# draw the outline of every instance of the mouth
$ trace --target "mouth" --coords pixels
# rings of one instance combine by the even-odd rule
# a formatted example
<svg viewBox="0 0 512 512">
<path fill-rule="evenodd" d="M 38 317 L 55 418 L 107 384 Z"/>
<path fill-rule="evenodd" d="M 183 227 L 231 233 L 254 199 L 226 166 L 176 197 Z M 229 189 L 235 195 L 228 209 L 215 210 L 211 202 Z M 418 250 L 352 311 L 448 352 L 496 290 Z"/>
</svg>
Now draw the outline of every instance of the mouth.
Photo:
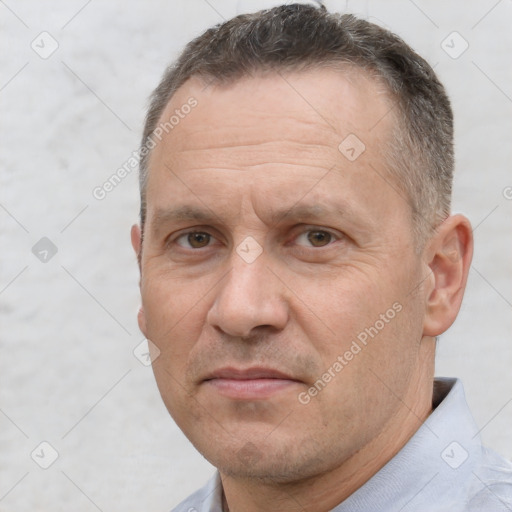
<svg viewBox="0 0 512 512">
<path fill-rule="evenodd" d="M 231 399 L 242 400 L 260 400 L 269 398 L 277 394 L 289 389 L 293 386 L 297 386 L 301 382 L 293 377 L 276 369 L 257 367 L 242 369 L 227 367 L 212 372 L 208 377 L 203 380 L 203 383 L 217 393 Z"/>
</svg>

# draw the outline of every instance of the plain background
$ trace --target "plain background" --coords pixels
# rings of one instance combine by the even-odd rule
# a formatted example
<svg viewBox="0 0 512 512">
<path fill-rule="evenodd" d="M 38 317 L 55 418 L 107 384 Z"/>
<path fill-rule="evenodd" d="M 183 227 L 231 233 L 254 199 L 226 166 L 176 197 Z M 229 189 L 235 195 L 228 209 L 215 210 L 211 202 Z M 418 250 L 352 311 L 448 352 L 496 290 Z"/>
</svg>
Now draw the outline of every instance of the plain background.
<svg viewBox="0 0 512 512">
<path fill-rule="evenodd" d="M 137 219 L 139 205 L 136 172 L 132 172 L 102 201 L 93 198 L 92 190 L 110 177 L 137 149 L 148 95 L 184 44 L 208 27 L 240 13 L 279 2 L 181 0 L 177 1 L 65 0 L 51 2 L 3 0 L 0 4 L 1 61 L 0 65 L 1 151 L 0 217 L 1 226 L 0 307 L 1 318 L 0 397 L 0 511 L 74 510 L 79 511 L 168 511 L 207 479 L 213 470 L 186 440 L 163 407 L 150 367 L 144 366 L 132 352 L 144 339 L 136 326 L 138 271 L 129 241 L 129 228 Z M 512 159 L 512 80 L 510 67 L 512 10 L 511 0 L 453 1 L 398 0 L 386 2 L 325 2 L 331 10 L 353 12 L 394 30 L 430 62 L 446 86 L 455 110 L 457 166 L 453 210 L 466 212 L 475 228 L 476 250 L 464 304 L 455 325 L 440 339 L 436 374 L 461 378 L 485 443 L 512 459 L 512 359 L 511 270 L 512 212 L 510 163 Z M 43 236 L 51 240 L 58 252 L 44 263 L 31 250 Z M 51 41 L 40 39 L 46 30 L 60 45 L 52 55 L 43 60 L 30 44 L 49 49 Z M 49 460 L 51 450 L 40 442 L 47 441 L 60 455 L 48 469 L 41 469 L 31 457 Z"/>
</svg>

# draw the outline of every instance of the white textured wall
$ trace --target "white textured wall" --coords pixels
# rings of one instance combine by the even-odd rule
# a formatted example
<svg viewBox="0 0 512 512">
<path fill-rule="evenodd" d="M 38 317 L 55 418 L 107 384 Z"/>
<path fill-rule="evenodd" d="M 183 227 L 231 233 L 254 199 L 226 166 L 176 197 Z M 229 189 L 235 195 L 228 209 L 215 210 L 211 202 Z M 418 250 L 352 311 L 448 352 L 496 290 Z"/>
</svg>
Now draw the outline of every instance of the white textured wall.
<svg viewBox="0 0 512 512">
<path fill-rule="evenodd" d="M 166 66 L 184 44 L 207 27 L 253 7 L 256 2 L 227 0 L 131 1 L 122 0 L 24 1 L 7 0 L 0 2 L 0 121 L 1 161 L 0 208 L 0 311 L 1 315 L 0 400 L 0 511 L 168 511 L 206 479 L 213 469 L 191 447 L 169 417 L 160 400 L 150 368 L 143 366 L 131 353 L 143 339 L 137 328 L 135 316 L 138 305 L 137 272 L 129 241 L 129 229 L 139 213 L 135 170 L 101 202 L 91 192 L 122 165 L 137 147 L 147 97 Z M 459 376 L 464 380 L 469 401 L 487 444 L 512 458 L 512 352 L 511 277 L 512 203 L 502 192 L 512 185 L 510 166 L 512 159 L 512 81 L 510 64 L 512 1 L 399 1 L 387 2 L 326 2 L 332 9 L 355 11 L 395 30 L 432 63 L 450 92 L 456 116 L 457 154 L 454 207 L 468 215 L 475 226 L 476 252 L 463 309 L 454 327 L 441 339 L 437 374 Z M 48 470 L 41 469 L 29 455 L 45 440 L 60 454 Z M 453 60 L 441 47 L 441 42 L 455 30 L 470 44 L 464 54 Z M 46 236 L 59 251 L 45 263 L 32 254 L 32 247 Z M 31 48 L 31 42 L 40 53 L 49 52 L 53 43 L 40 32 L 48 31 L 60 46 L 45 60 Z M 33 455 L 42 464 L 51 462 L 51 449 L 43 445 Z M 454 53 L 461 49 L 461 41 L 447 39 Z"/>
</svg>

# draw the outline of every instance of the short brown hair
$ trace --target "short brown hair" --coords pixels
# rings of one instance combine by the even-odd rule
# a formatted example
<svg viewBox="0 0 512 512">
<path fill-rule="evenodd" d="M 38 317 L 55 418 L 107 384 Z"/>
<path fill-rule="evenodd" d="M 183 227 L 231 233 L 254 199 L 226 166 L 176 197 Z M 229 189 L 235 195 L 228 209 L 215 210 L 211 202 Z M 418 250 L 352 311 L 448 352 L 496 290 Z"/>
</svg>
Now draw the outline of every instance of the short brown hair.
<svg viewBox="0 0 512 512">
<path fill-rule="evenodd" d="M 192 77 L 199 77 L 210 83 L 226 83 L 263 71 L 301 70 L 324 65 L 339 64 L 357 68 L 383 83 L 392 99 L 396 126 L 389 138 L 389 148 L 386 155 L 387 165 L 395 186 L 402 192 L 411 205 L 416 235 L 423 239 L 449 214 L 454 163 L 453 152 L 453 116 L 448 97 L 430 65 L 397 36 L 377 25 L 348 14 L 330 13 L 322 6 L 294 4 L 284 5 L 250 14 L 243 14 L 207 30 L 187 45 L 176 62 L 166 70 L 160 83 L 151 96 L 142 141 L 144 146 L 153 133 L 166 106 L 177 89 Z M 148 152 L 140 160 L 141 224 L 143 228 L 146 214 L 145 188 L 148 172 Z"/>
</svg>

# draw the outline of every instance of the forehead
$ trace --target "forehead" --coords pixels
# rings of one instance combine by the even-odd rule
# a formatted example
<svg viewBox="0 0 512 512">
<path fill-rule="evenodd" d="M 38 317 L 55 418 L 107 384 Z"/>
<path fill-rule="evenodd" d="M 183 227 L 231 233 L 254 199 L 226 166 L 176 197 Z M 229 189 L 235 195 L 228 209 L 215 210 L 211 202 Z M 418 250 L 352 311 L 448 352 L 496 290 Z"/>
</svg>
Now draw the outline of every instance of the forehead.
<svg viewBox="0 0 512 512">
<path fill-rule="evenodd" d="M 147 194 L 148 218 L 153 210 L 165 208 L 171 203 L 178 208 L 188 200 L 214 200 L 217 206 L 236 202 L 244 194 L 254 202 L 280 201 L 286 196 L 292 203 L 311 188 L 310 197 L 319 202 L 328 191 L 343 187 L 343 193 L 368 200 L 379 173 L 385 174 L 384 147 L 393 121 L 391 104 L 382 85 L 355 70 L 345 71 L 325 68 L 299 72 L 277 73 L 242 78 L 232 83 L 208 85 L 198 78 L 191 79 L 178 89 L 161 116 L 160 125 L 173 118 L 172 127 L 165 131 L 150 156 Z M 192 109 L 184 106 L 192 103 L 196 104 Z M 331 169 L 336 169 L 336 176 L 332 176 Z M 321 178 L 327 173 L 330 179 Z"/>
<path fill-rule="evenodd" d="M 287 130 L 292 128 L 296 136 L 307 138 L 308 142 L 320 142 L 335 145 L 345 134 L 354 133 L 370 144 L 388 131 L 391 118 L 392 104 L 385 88 L 379 81 L 370 78 L 358 68 L 336 69 L 325 67 L 305 70 L 300 72 L 268 72 L 264 74 L 244 77 L 224 84 L 193 77 L 177 90 L 162 113 L 159 123 L 164 123 L 178 113 L 193 97 L 197 102 L 189 121 L 185 116 L 171 131 L 166 139 L 176 151 L 200 148 L 197 135 L 202 138 L 204 148 L 213 140 L 216 146 L 222 137 L 233 139 L 232 128 L 239 128 L 235 142 L 282 138 L 286 138 Z"/>
</svg>

